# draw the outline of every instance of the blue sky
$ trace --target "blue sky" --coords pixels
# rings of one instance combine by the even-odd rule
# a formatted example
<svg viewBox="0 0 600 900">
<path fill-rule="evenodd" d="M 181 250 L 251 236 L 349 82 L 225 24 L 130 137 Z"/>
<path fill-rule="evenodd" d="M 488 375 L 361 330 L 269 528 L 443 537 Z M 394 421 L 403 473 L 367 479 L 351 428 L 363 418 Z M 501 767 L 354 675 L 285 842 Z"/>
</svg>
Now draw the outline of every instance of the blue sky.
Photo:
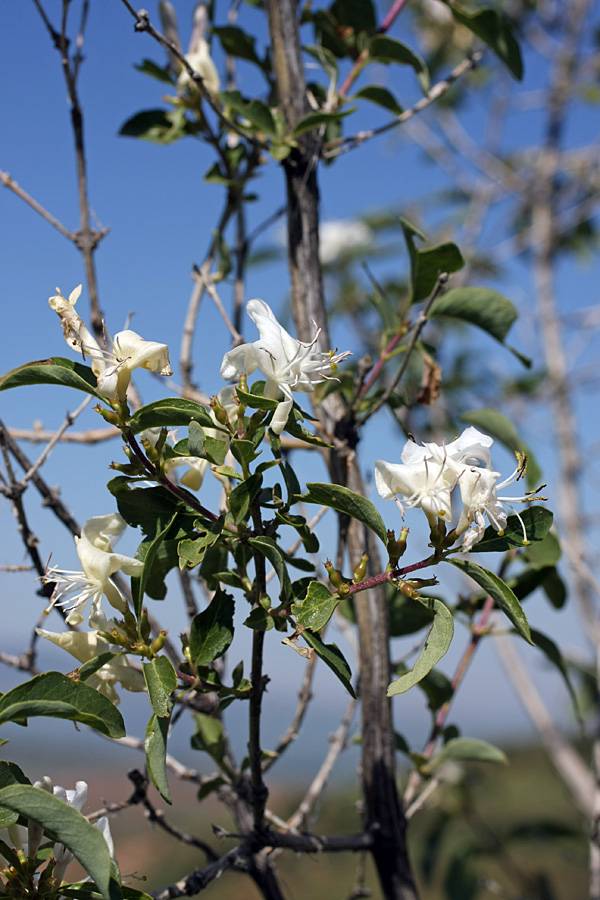
<svg viewBox="0 0 600 900">
<path fill-rule="evenodd" d="M 118 0 L 92 3 L 79 89 L 85 117 L 91 207 L 101 224 L 111 229 L 96 254 L 102 310 L 113 334 L 133 312 L 132 327 L 149 339 L 169 343 L 175 361 L 191 287 L 190 264 L 201 262 L 222 202 L 221 188 L 202 181 L 213 160 L 205 147 L 190 139 L 166 148 L 117 136 L 121 124 L 138 110 L 162 105 L 163 86 L 132 68 L 146 56 L 162 64 L 164 54 L 146 35 L 134 34 L 131 16 Z M 78 218 L 71 132 L 59 59 L 32 3 L 9 0 L 0 8 L 0 24 L 4 38 L 0 64 L 1 169 L 69 228 L 76 229 Z M 4 323 L 0 336 L 3 372 L 30 360 L 68 354 L 57 320 L 46 304 L 56 285 L 66 294 L 84 279 L 79 255 L 71 245 L 12 193 L 0 191 L 0 285 Z M 380 206 L 404 208 L 419 202 L 433 188 L 449 182 L 405 136 L 394 133 L 349 154 L 320 174 L 323 219 L 352 218 Z M 525 720 L 505 683 L 490 647 L 478 653 L 471 676 L 457 700 L 453 720 L 462 720 L 466 731 L 478 737 L 527 731 Z M 115 443 L 82 449 L 68 444 L 55 452 L 43 470 L 49 485 L 61 484 L 61 496 L 80 521 L 112 510 L 112 500 L 103 487 L 109 461 L 121 453 Z M 53 430 L 81 399 L 64 390 L 40 388 L 0 394 L 0 417 L 13 427 L 30 428 L 36 421 Z M 204 299 L 195 346 L 195 376 L 209 395 L 223 386 L 217 369 L 230 340 L 209 298 Z M 508 294 L 524 313 L 510 341 L 540 364 L 540 350 L 531 317 L 532 285 L 527 260 L 511 259 L 494 287 Z M 28 575 L 2 575 L 2 619 L 14 653 L 40 607 Z M 599 268 L 596 260 L 580 266 L 569 263 L 559 269 L 560 309 L 570 312 L 596 304 Z M 30 514 L 45 558 L 52 551 L 54 563 L 65 568 L 77 567 L 72 538 L 57 526 L 48 510 L 38 511 L 28 495 Z M 277 675 L 268 697 L 280 715 L 293 704 L 288 681 L 301 677 L 302 660 L 274 640 L 270 660 Z M 533 625 L 571 645 L 583 642 L 573 611 L 558 613 L 537 597 L 526 606 Z M 260 296 L 277 309 L 285 305 L 288 287 L 284 264 L 275 263 L 249 271 L 247 297 Z M 261 199 L 248 209 L 250 231 L 282 203 L 283 176 L 277 164 L 265 164 L 255 185 Z M 365 465 L 386 450 L 389 459 L 399 457 L 400 447 L 390 422 L 381 413 L 364 443 Z M 332 731 L 344 705 L 343 693 L 327 672 L 320 677 L 325 695 L 316 732 Z M 427 722 L 420 693 L 413 691 L 398 703 L 399 716 L 415 742 L 426 736 Z M 539 413 L 525 423 L 524 435 L 552 477 L 548 422 Z M 579 107 L 569 125 L 568 146 L 583 146 L 597 135 L 598 117 L 593 107 Z M 538 139 L 542 119 L 536 112 L 515 116 L 504 145 L 515 149 Z M 0 501 L 3 542 L 0 565 L 22 559 L 7 501 Z M 599 439 L 593 420 L 594 394 L 581 395 L 579 413 L 584 445 Z M 525 91 L 545 85 L 546 67 L 528 52 Z M 411 71 L 393 80 L 406 106 L 420 96 Z M 483 98 L 471 102 L 466 122 L 473 137 L 481 135 Z M 519 371 L 516 362 L 506 353 L 490 360 L 496 377 Z M 460 628 L 442 668 L 450 674 L 468 635 Z M 356 118 L 356 129 L 383 122 L 383 112 L 369 106 Z M 554 706 L 567 707 L 561 685 L 550 677 L 544 691 Z M 501 211 L 483 236 L 489 247 L 503 239 Z M 491 341 L 475 337 L 472 350 L 487 367 Z M 157 385 L 147 376 L 138 382 L 144 399 L 156 397 Z M 183 35 L 194 3 L 176 2 Z M 239 66 L 247 93 L 257 85 L 251 65 Z M 81 416 L 77 428 L 98 427 L 102 422 L 90 409 Z M 400 245 L 397 256 L 381 265 L 384 274 L 406 264 Z M 259 14 L 243 5 L 241 22 L 251 28 Z M 594 338 L 579 362 L 593 362 L 599 347 Z M 172 633 L 184 626 L 183 611 L 177 598 Z M 395 507 L 379 504 L 390 525 L 397 525 Z M 391 34 L 406 39 L 407 27 L 400 18 Z M 265 243 L 277 243 L 280 225 L 265 234 Z M 0 669 L 0 687 L 14 680 L 11 671 Z M 66 670 L 70 663 L 49 652 L 53 664 Z M 137 538 L 129 535 L 121 551 L 132 552 Z M 391 79 L 388 67 L 378 68 L 375 78 Z M 420 528 L 413 520 L 413 538 L 417 544 Z M 510 471 L 510 459 L 501 456 L 503 470 Z M 85 315 L 85 290 L 77 309 Z M 57 14 L 59 3 L 47 3 L 50 13 Z M 35 459 L 36 448 L 25 444 L 26 451 Z M 535 655 L 533 669 L 544 669 Z M 150 15 L 158 22 L 154 3 Z M 253 340 L 252 325 L 245 332 Z"/>
</svg>

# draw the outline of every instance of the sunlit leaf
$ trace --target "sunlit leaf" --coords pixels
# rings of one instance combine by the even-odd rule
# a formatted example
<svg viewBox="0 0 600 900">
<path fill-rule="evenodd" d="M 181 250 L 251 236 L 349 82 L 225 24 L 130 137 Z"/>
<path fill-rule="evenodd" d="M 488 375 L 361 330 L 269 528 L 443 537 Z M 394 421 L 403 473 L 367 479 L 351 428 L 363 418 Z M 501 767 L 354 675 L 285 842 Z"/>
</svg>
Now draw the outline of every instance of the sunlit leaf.
<svg viewBox="0 0 600 900">
<path fill-rule="evenodd" d="M 390 697 L 407 691 L 424 678 L 446 653 L 451 643 L 454 631 L 454 624 L 452 614 L 446 605 L 439 600 L 422 598 L 420 602 L 434 611 L 432 626 L 424 646 L 412 669 L 390 684 L 387 692 Z"/>
</svg>

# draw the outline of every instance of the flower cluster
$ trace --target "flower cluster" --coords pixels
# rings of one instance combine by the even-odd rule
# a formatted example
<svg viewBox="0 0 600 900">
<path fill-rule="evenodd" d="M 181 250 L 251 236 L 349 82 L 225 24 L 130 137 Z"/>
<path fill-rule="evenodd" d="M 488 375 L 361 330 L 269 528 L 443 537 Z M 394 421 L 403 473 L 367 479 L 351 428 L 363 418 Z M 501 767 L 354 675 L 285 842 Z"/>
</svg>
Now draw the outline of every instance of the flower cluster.
<svg viewBox="0 0 600 900">
<path fill-rule="evenodd" d="M 252 299 L 246 306 L 248 314 L 258 328 L 260 337 L 256 342 L 243 344 L 226 353 L 223 359 L 220 372 L 222 377 L 228 380 L 237 378 L 244 373 L 249 375 L 258 369 L 266 378 L 264 397 L 271 399 L 283 398 L 275 412 L 269 428 L 276 434 L 280 434 L 285 426 L 293 405 L 292 392 L 313 392 L 315 385 L 331 379 L 339 364 L 350 355 L 350 351 L 323 353 L 316 349 L 320 330 L 316 329 L 315 337 L 311 343 L 305 344 L 292 337 L 279 323 L 267 303 L 259 299 Z"/>
<path fill-rule="evenodd" d="M 132 371 L 137 368 L 143 368 L 166 377 L 172 375 L 167 345 L 145 340 L 132 330 L 125 330 L 117 333 L 113 340 L 105 327 L 108 349 L 102 349 L 74 308 L 76 302 L 81 292 L 81 284 L 71 292 L 68 301 L 56 287 L 57 294 L 49 299 L 49 305 L 59 316 L 63 329 L 64 337 L 71 349 L 85 357 L 89 357 L 92 371 L 97 379 L 98 391 L 111 402 L 125 402 Z"/>
<path fill-rule="evenodd" d="M 428 442 L 421 446 L 411 441 L 407 442 L 402 452 L 400 465 L 378 460 L 375 464 L 375 481 L 378 492 L 386 500 L 395 498 L 403 514 L 405 509 L 423 508 L 431 527 L 436 527 L 438 519 L 448 522 L 452 521 L 452 508 L 451 495 L 455 488 L 459 489 L 463 506 L 455 531 L 456 537 L 463 535 L 462 546 L 468 552 L 484 535 L 486 517 L 497 532 L 502 535 L 507 523 L 506 505 L 512 510 L 512 503 L 526 503 L 538 498 L 539 488 L 520 497 L 500 497 L 497 493 L 522 477 L 525 469 L 525 458 L 518 454 L 518 466 L 509 477 L 500 482 L 501 474 L 493 469 L 490 449 L 494 439 L 470 426 L 454 441 L 446 446 Z M 525 542 L 527 538 L 524 524 L 520 516 Z"/>
</svg>

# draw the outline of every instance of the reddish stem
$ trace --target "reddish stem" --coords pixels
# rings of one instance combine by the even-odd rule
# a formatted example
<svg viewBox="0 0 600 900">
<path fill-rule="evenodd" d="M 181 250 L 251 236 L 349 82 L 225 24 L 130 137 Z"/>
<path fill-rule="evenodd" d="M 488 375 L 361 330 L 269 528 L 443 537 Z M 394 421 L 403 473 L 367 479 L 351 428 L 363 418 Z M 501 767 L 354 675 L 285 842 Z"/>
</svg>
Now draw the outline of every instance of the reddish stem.
<svg viewBox="0 0 600 900">
<path fill-rule="evenodd" d="M 385 364 L 389 359 L 391 354 L 401 339 L 403 335 L 399 333 L 391 338 L 387 345 L 382 351 L 369 376 L 365 381 L 359 393 L 359 399 L 365 396 L 368 391 L 379 376 Z"/>
<path fill-rule="evenodd" d="M 383 584 L 391 580 L 399 579 L 412 572 L 435 564 L 443 559 L 443 557 L 432 553 L 428 558 L 400 569 L 396 569 L 390 572 L 385 572 L 355 584 L 345 584 L 348 589 L 346 596 Z"/>
<path fill-rule="evenodd" d="M 340 95 L 345 96 L 365 64 L 369 55 L 369 50 L 367 46 L 361 53 L 356 60 L 353 67 L 347 76 L 339 90 Z M 375 35 L 385 34 L 393 23 L 407 1 L 408 0 L 395 0 L 391 8 L 381 24 L 376 30 Z"/>
</svg>

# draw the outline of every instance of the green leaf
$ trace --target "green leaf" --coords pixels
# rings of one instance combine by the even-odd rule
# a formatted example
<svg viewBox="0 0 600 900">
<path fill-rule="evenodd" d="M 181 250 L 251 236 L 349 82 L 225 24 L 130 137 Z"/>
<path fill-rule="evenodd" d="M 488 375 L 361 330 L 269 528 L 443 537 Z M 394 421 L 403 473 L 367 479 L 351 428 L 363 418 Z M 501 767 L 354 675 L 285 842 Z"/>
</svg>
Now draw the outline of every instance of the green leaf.
<svg viewBox="0 0 600 900">
<path fill-rule="evenodd" d="M 374 4 L 371 0 L 334 0 L 331 6 L 331 12 L 337 22 L 341 25 L 347 26 L 356 32 L 367 31 L 372 31 L 376 28 L 377 22 Z"/>
<path fill-rule="evenodd" d="M 191 739 L 191 745 L 194 750 L 202 751 L 208 753 L 215 762 L 227 772 L 227 767 L 223 764 L 226 748 L 226 743 L 224 735 L 222 722 L 217 718 L 206 715 L 202 713 L 194 713 L 193 717 L 195 722 L 195 732 Z"/>
<path fill-rule="evenodd" d="M 148 75 L 162 82 L 174 86 L 176 82 L 175 78 L 173 77 L 168 68 L 164 68 L 159 66 L 150 59 L 144 59 L 141 64 L 134 65 L 135 70 Z"/>
<path fill-rule="evenodd" d="M 339 122 L 346 116 L 355 111 L 356 107 L 352 107 L 347 109 L 334 112 L 323 112 L 319 111 L 311 112 L 301 117 L 297 122 L 292 132 L 292 136 L 295 138 L 307 132 L 319 127 L 328 125 L 333 122 Z"/>
<path fill-rule="evenodd" d="M 276 510 L 275 515 L 276 519 L 283 524 L 291 527 L 295 529 L 302 540 L 304 548 L 307 553 L 317 553 L 319 549 L 319 542 L 315 533 L 311 531 L 304 517 L 299 515 L 295 515 L 288 513 L 284 514 Z"/>
<path fill-rule="evenodd" d="M 66 846 L 93 880 L 101 895 L 106 900 L 111 900 L 110 883 L 112 862 L 109 849 L 100 831 L 93 826 L 79 811 L 43 789 L 21 784 L 14 784 L 0 789 L 0 806 L 6 807 L 37 823 L 58 842 Z"/>
<path fill-rule="evenodd" d="M 338 72 L 338 66 L 336 58 L 334 54 L 322 45 L 304 45 L 303 50 L 315 59 L 319 63 L 330 78 L 336 79 Z"/>
<path fill-rule="evenodd" d="M 62 385 L 82 391 L 98 398 L 102 399 L 97 390 L 97 381 L 90 368 L 68 359 L 59 357 L 54 357 L 45 360 L 35 361 L 25 364 L 6 373 L 0 377 L 0 391 L 21 386 L 44 384 Z"/>
<path fill-rule="evenodd" d="M 146 730 L 144 745 L 145 749 L 146 763 L 149 777 L 152 783 L 166 802 L 171 804 L 172 802 L 168 783 L 166 761 L 166 752 L 169 724 L 169 719 L 165 717 L 159 717 L 153 713 L 149 720 Z"/>
<path fill-rule="evenodd" d="M 120 128 L 119 135 L 132 137 L 164 145 L 172 143 L 183 137 L 186 132 L 188 125 L 184 115 L 173 116 L 173 112 L 184 113 L 184 110 L 167 111 L 159 108 L 155 108 L 139 112 L 127 120 Z"/>
<path fill-rule="evenodd" d="M 543 569 L 556 566 L 560 559 L 562 554 L 560 543 L 556 535 L 551 532 L 549 532 L 544 539 L 525 548 L 524 555 L 531 566 L 537 569 Z"/>
<path fill-rule="evenodd" d="M 454 558 L 445 560 L 472 578 L 487 594 L 493 598 L 497 606 L 504 612 L 520 634 L 528 643 L 533 644 L 526 616 L 514 592 L 494 573 L 468 560 Z"/>
<path fill-rule="evenodd" d="M 502 537 L 491 525 L 487 528 L 482 539 L 471 548 L 470 553 L 483 552 L 501 552 L 517 547 L 521 548 L 527 546 L 524 542 L 523 529 L 517 515 L 509 516 Z M 543 507 L 535 506 L 529 506 L 520 514 L 527 533 L 527 540 L 532 543 L 544 540 L 549 533 L 553 520 L 553 515 L 551 511 Z"/>
<path fill-rule="evenodd" d="M 510 300 L 492 289 L 481 287 L 466 287 L 450 290 L 434 302 L 428 314 L 429 318 L 453 318 L 478 327 L 485 331 L 498 341 L 503 344 L 520 359 L 528 368 L 532 362 L 505 343 L 505 338 L 517 316 L 517 311 Z"/>
<path fill-rule="evenodd" d="M 229 506 L 234 520 L 234 524 L 238 525 L 245 519 L 249 511 L 251 504 L 259 493 L 262 483 L 262 475 L 259 473 L 255 473 L 232 490 L 229 496 Z"/>
<path fill-rule="evenodd" d="M 165 540 L 171 533 L 179 515 L 179 511 L 175 511 L 164 527 L 159 531 L 153 539 L 147 539 L 140 544 L 136 552 L 135 558 L 144 562 L 140 577 L 131 577 L 131 586 L 132 600 L 135 614 L 139 621 L 141 615 L 144 596 L 149 577 L 161 546 Z M 160 529 L 161 519 L 156 521 L 156 528 Z"/>
<path fill-rule="evenodd" d="M 157 522 L 170 522 L 177 509 L 184 510 L 183 503 L 163 487 L 145 488 L 130 488 L 126 480 L 120 476 L 111 480 L 107 486 L 110 492 L 115 496 L 119 512 L 128 524 L 135 528 L 140 527 L 145 535 L 152 539 L 156 536 Z"/>
<path fill-rule="evenodd" d="M 178 545 L 178 553 L 179 557 L 188 567 L 192 568 L 202 562 L 208 548 L 214 545 L 222 532 L 223 524 L 222 518 L 219 521 L 210 525 L 205 532 L 199 535 L 198 537 L 181 540 Z"/>
<path fill-rule="evenodd" d="M 191 421 L 189 425 L 189 431 L 187 443 L 188 455 L 200 457 L 204 448 L 206 437 L 205 433 L 201 425 L 195 421 Z"/>
<path fill-rule="evenodd" d="M 234 629 L 233 625 L 234 603 L 233 596 L 219 589 L 206 609 L 196 615 L 192 621 L 190 631 L 190 651 L 192 664 L 196 667 L 209 664 L 224 654 L 232 642 Z"/>
<path fill-rule="evenodd" d="M 453 3 L 447 3 L 456 21 L 467 28 L 488 45 L 519 82 L 523 78 L 523 63 L 519 45 L 514 36 L 511 23 L 507 16 L 499 10 L 493 9 L 482 9 L 475 12 L 470 12 Z"/>
<path fill-rule="evenodd" d="M 265 632 L 272 629 L 274 626 L 274 622 L 273 618 L 266 609 L 265 610 L 261 605 L 252 610 L 248 617 L 245 620 L 243 624 L 252 630 Z"/>
<path fill-rule="evenodd" d="M 363 87 L 353 96 L 352 100 L 361 99 L 365 99 L 377 105 L 390 111 L 395 115 L 400 115 L 402 112 L 402 108 L 393 94 L 387 89 L 379 85 L 368 85 Z"/>
<path fill-rule="evenodd" d="M 116 657 L 124 655 L 116 652 L 108 651 L 85 662 L 79 669 L 79 682 L 85 682 L 100 669 L 106 664 Z"/>
<path fill-rule="evenodd" d="M 341 682 L 352 697 L 356 697 L 351 681 L 352 674 L 349 666 L 346 660 L 336 644 L 325 644 L 319 636 L 306 628 L 302 633 L 302 637 L 310 647 L 312 647 L 322 661 L 331 669 Z"/>
<path fill-rule="evenodd" d="M 212 33 L 218 36 L 225 53 L 232 56 L 252 62 L 260 67 L 264 66 L 257 55 L 255 47 L 255 39 L 240 28 L 235 26 L 212 27 Z"/>
<path fill-rule="evenodd" d="M 266 557 L 273 567 L 280 582 L 280 597 L 284 602 L 291 596 L 291 584 L 285 563 L 283 553 L 276 543 L 272 538 L 263 536 L 248 539 L 248 543 Z"/>
<path fill-rule="evenodd" d="M 427 640 L 412 669 L 390 684 L 387 693 L 390 697 L 407 691 L 424 678 L 446 653 L 450 645 L 454 631 L 454 624 L 452 614 L 446 605 L 439 600 L 422 598 L 419 602 L 433 610 L 435 614 Z"/>
<path fill-rule="evenodd" d="M 558 646 L 547 636 L 535 629 L 531 629 L 531 637 L 536 647 L 545 655 L 547 659 L 558 671 L 561 675 L 564 681 L 571 698 L 575 714 L 580 724 L 583 725 L 582 715 L 578 699 L 577 694 L 571 681 L 567 664 Z"/>
<path fill-rule="evenodd" d="M 296 616 L 298 623 L 314 632 L 320 631 L 329 620 L 340 601 L 339 595 L 333 593 L 324 585 L 316 581 L 311 581 L 308 588 L 307 595 L 301 603 L 292 605 L 291 612 Z"/>
<path fill-rule="evenodd" d="M 340 513 L 345 514 L 361 522 L 371 529 L 382 540 L 383 544 L 387 544 L 387 533 L 385 525 L 379 513 L 373 504 L 366 498 L 340 485 L 324 483 L 307 483 L 308 493 L 297 496 L 296 501 L 330 507 Z"/>
<path fill-rule="evenodd" d="M 567 591 L 563 580 L 558 572 L 555 568 L 549 568 L 545 573 L 542 582 L 542 587 L 549 601 L 555 609 L 561 609 L 565 605 L 567 598 Z"/>
<path fill-rule="evenodd" d="M 468 738 L 454 738 L 446 743 L 439 752 L 434 755 L 430 761 L 420 768 L 421 773 L 430 774 L 443 763 L 450 760 L 485 762 L 508 765 L 507 756 L 499 748 L 480 740 Z"/>
<path fill-rule="evenodd" d="M 276 134 L 276 125 L 269 107 L 257 98 L 248 102 L 244 100 L 240 92 L 236 90 L 226 90 L 219 93 L 220 98 L 225 107 L 229 108 L 243 117 L 253 126 L 252 130 L 257 130 L 269 134 Z M 248 125 L 241 125 L 246 129 Z"/>
<path fill-rule="evenodd" d="M 415 237 L 424 240 L 424 235 L 410 223 L 401 217 L 400 222 L 409 253 L 411 266 L 411 282 L 412 290 L 411 303 L 416 303 L 430 296 L 434 290 L 441 273 L 450 274 L 459 270 L 464 266 L 464 260 L 459 249 L 455 244 L 447 242 L 432 248 L 420 249 L 415 245 Z"/>
<path fill-rule="evenodd" d="M 241 403 L 247 407 L 265 410 L 269 411 L 277 408 L 279 404 L 277 400 L 264 397 L 260 394 L 248 391 L 248 392 L 242 390 L 238 387 L 236 387 L 236 393 Z"/>
<path fill-rule="evenodd" d="M 462 414 L 460 418 L 501 442 L 506 447 L 513 452 L 519 451 L 527 457 L 527 468 L 526 472 L 528 487 L 534 490 L 540 483 L 542 478 L 541 472 L 531 451 L 521 439 L 514 425 L 510 419 L 495 409 L 482 408 Z"/>
<path fill-rule="evenodd" d="M 395 63 L 411 66 L 414 70 L 424 93 L 428 93 L 430 86 L 430 77 L 428 69 L 423 59 L 409 47 L 401 42 L 388 36 L 376 35 L 371 40 L 368 46 L 369 54 L 371 60 L 386 64 Z"/>
<path fill-rule="evenodd" d="M 20 768 L 15 763 L 6 761 L 0 761 L 0 789 L 15 784 L 23 784 L 28 785 L 30 782 Z M 8 809 L 0 807 L 0 829 L 5 829 L 16 823 L 19 817 L 18 813 Z"/>
<path fill-rule="evenodd" d="M 392 584 L 387 584 L 385 588 L 386 600 L 389 612 L 390 636 L 397 637 L 412 634 L 431 626 L 435 613 L 433 609 L 415 601 L 411 598 L 405 596 Z"/>
<path fill-rule="evenodd" d="M 122 716 L 113 704 L 100 693 L 83 683 L 76 683 L 69 678 L 57 672 L 48 672 L 37 676 L 9 691 L 0 698 L 0 723 L 11 721 L 21 723 L 29 717 L 44 716 L 68 719 L 88 725 L 106 736 L 113 738 L 122 738 L 126 733 Z"/>
<path fill-rule="evenodd" d="M 168 426 L 188 426 L 193 420 L 203 426 L 215 428 L 215 424 L 208 411 L 205 407 L 194 401 L 181 398 L 167 398 L 149 404 L 141 408 L 133 414 L 129 423 L 135 434 L 148 428 Z"/>
<path fill-rule="evenodd" d="M 166 656 L 160 656 L 148 662 L 143 663 L 142 667 L 150 701 L 154 713 L 159 717 L 170 717 L 171 711 L 171 696 L 177 685 L 177 676 L 173 665 Z"/>
</svg>

